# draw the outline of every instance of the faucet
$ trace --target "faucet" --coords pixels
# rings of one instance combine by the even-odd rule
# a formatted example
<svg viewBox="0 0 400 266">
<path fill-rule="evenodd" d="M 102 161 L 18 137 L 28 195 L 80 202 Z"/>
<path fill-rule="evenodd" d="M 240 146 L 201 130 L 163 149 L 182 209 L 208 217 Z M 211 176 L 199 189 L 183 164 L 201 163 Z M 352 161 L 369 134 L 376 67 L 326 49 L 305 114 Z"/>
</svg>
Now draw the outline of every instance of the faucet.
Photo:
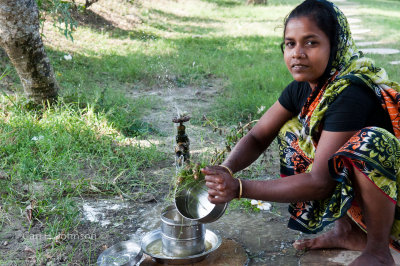
<svg viewBox="0 0 400 266">
<path fill-rule="evenodd" d="M 175 147 L 175 151 L 177 162 L 180 166 L 183 162 L 188 163 L 189 163 L 190 159 L 190 153 L 189 148 L 190 142 L 188 137 L 186 133 L 185 132 L 185 126 L 182 124 L 190 120 L 190 116 L 186 115 L 182 116 L 182 115 L 174 118 L 173 117 L 172 122 L 179 124 L 177 127 L 177 131 L 176 140 L 177 145 Z"/>
</svg>

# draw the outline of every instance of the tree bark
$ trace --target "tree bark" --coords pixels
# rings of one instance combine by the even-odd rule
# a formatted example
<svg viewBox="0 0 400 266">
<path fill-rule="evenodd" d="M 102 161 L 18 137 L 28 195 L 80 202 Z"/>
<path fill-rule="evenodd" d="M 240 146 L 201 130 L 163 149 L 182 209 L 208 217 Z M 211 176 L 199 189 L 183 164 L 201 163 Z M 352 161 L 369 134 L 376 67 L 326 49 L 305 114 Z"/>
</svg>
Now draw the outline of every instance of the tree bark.
<svg viewBox="0 0 400 266">
<path fill-rule="evenodd" d="M 21 80 L 25 92 L 29 100 L 39 103 L 47 101 L 53 102 L 57 97 L 59 87 L 55 78 L 53 70 L 44 48 L 39 29 L 38 10 L 35 0 L 0 0 L 0 44 L 6 52 L 17 72 Z"/>
</svg>

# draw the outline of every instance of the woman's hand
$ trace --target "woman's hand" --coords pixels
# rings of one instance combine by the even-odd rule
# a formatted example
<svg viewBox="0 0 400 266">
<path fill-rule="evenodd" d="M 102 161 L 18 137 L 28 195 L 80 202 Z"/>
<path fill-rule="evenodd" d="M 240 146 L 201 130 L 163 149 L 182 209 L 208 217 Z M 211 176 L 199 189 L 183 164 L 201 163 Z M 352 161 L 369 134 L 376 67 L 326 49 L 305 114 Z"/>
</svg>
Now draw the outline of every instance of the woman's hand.
<svg viewBox="0 0 400 266">
<path fill-rule="evenodd" d="M 210 202 L 214 204 L 225 203 L 230 201 L 238 196 L 239 186 L 239 182 L 236 178 L 235 180 L 228 171 L 228 170 L 220 166 L 208 166 L 201 170 L 203 174 L 205 174 L 206 185 L 208 188 L 208 194 L 209 194 L 208 198 Z"/>
</svg>

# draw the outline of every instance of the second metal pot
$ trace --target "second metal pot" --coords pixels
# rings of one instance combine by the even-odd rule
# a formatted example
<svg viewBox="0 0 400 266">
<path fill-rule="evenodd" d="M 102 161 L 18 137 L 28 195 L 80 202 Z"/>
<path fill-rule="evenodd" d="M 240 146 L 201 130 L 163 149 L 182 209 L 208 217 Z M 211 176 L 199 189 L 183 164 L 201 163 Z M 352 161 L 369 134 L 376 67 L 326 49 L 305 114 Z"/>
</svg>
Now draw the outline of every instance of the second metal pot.
<svg viewBox="0 0 400 266">
<path fill-rule="evenodd" d="M 213 222 L 217 220 L 224 214 L 227 207 L 228 203 L 219 204 L 215 204 L 211 203 L 208 199 L 208 189 L 205 184 L 205 180 L 192 183 L 189 187 L 185 185 L 178 185 L 175 191 L 175 205 L 180 214 L 186 218 L 191 220 L 196 221 L 203 223 L 209 223 Z"/>
<path fill-rule="evenodd" d="M 184 218 L 176 209 L 175 206 L 169 206 L 161 213 L 161 228 L 162 250 L 165 255 L 173 257 L 185 257 L 202 253 L 205 249 L 205 225 L 201 223 Z"/>
</svg>

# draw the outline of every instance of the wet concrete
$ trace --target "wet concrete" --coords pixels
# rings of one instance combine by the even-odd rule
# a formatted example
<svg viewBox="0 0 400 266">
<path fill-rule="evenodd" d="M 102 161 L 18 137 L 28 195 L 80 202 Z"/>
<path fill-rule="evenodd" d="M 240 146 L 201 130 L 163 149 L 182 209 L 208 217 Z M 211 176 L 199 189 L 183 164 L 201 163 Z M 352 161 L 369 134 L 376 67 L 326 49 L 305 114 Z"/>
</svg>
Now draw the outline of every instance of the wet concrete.
<svg viewBox="0 0 400 266">
<path fill-rule="evenodd" d="M 215 266 L 238 265 L 246 265 L 248 261 L 248 257 L 243 247 L 237 242 L 231 239 L 223 239 L 221 246 L 215 251 L 202 260 L 191 265 L 196 266 L 207 266 L 211 265 Z M 153 259 L 149 256 L 145 255 L 144 260 L 139 263 L 140 266 L 155 266 L 164 265 L 163 262 L 165 261 L 158 262 Z"/>
<path fill-rule="evenodd" d="M 213 231 L 224 239 L 232 239 L 244 248 L 249 259 L 247 265 L 298 265 L 301 257 L 292 246 L 293 241 L 300 238 L 301 233 L 287 229 L 286 224 L 288 219 L 287 208 L 287 204 L 274 204 L 272 211 L 263 211 L 259 213 L 245 211 L 236 209 L 228 208 L 226 213 L 217 221 L 206 225 L 206 228 Z M 125 233 L 127 239 L 132 239 L 140 243 L 140 241 L 147 233 L 160 228 L 161 223 L 160 218 L 161 211 L 171 203 L 152 203 L 140 204 L 108 198 L 109 199 L 86 200 L 81 203 L 82 215 L 83 222 L 88 222 L 97 224 L 101 228 L 98 230 L 107 231 L 111 227 Z M 124 222 L 120 222 L 122 217 Z M 127 240 L 122 238 L 120 241 Z"/>
<path fill-rule="evenodd" d="M 302 256 L 300 260 L 299 265 L 310 266 L 318 266 L 323 265 L 328 266 L 332 266 L 349 265 L 356 258 L 362 253 L 359 251 L 334 250 L 313 250 L 315 251 L 310 251 L 306 253 Z M 392 250 L 392 254 L 396 265 L 400 265 L 400 254 Z"/>
<path fill-rule="evenodd" d="M 358 256 L 360 252 L 340 250 L 320 250 L 304 252 L 296 251 L 292 246 L 293 240 L 309 237 L 316 237 L 313 235 L 309 236 L 287 228 L 287 223 L 289 216 L 287 212 L 287 204 L 273 204 L 273 211 L 262 211 L 258 213 L 229 208 L 225 214 L 217 221 L 206 225 L 207 230 L 211 230 L 223 239 L 224 249 L 210 258 L 218 265 L 224 265 L 220 260 L 220 256 L 227 256 L 227 261 L 234 263 L 228 265 L 248 265 L 252 266 L 271 265 L 277 266 L 318 265 L 347 265 Z M 165 203 L 150 203 L 140 204 L 108 198 L 86 201 L 81 204 L 83 222 L 97 223 L 102 231 L 107 231 L 112 227 L 125 235 L 125 239 L 117 240 L 114 244 L 129 239 L 139 243 L 147 233 L 160 228 L 161 224 L 160 215 L 163 209 L 171 204 Z M 158 265 L 149 258 L 144 257 L 141 265 Z M 229 257 L 226 249 L 233 248 L 238 251 L 236 255 Z M 397 265 L 400 265 L 400 254 L 393 253 Z M 119 219 L 123 217 L 124 223 Z"/>
</svg>

